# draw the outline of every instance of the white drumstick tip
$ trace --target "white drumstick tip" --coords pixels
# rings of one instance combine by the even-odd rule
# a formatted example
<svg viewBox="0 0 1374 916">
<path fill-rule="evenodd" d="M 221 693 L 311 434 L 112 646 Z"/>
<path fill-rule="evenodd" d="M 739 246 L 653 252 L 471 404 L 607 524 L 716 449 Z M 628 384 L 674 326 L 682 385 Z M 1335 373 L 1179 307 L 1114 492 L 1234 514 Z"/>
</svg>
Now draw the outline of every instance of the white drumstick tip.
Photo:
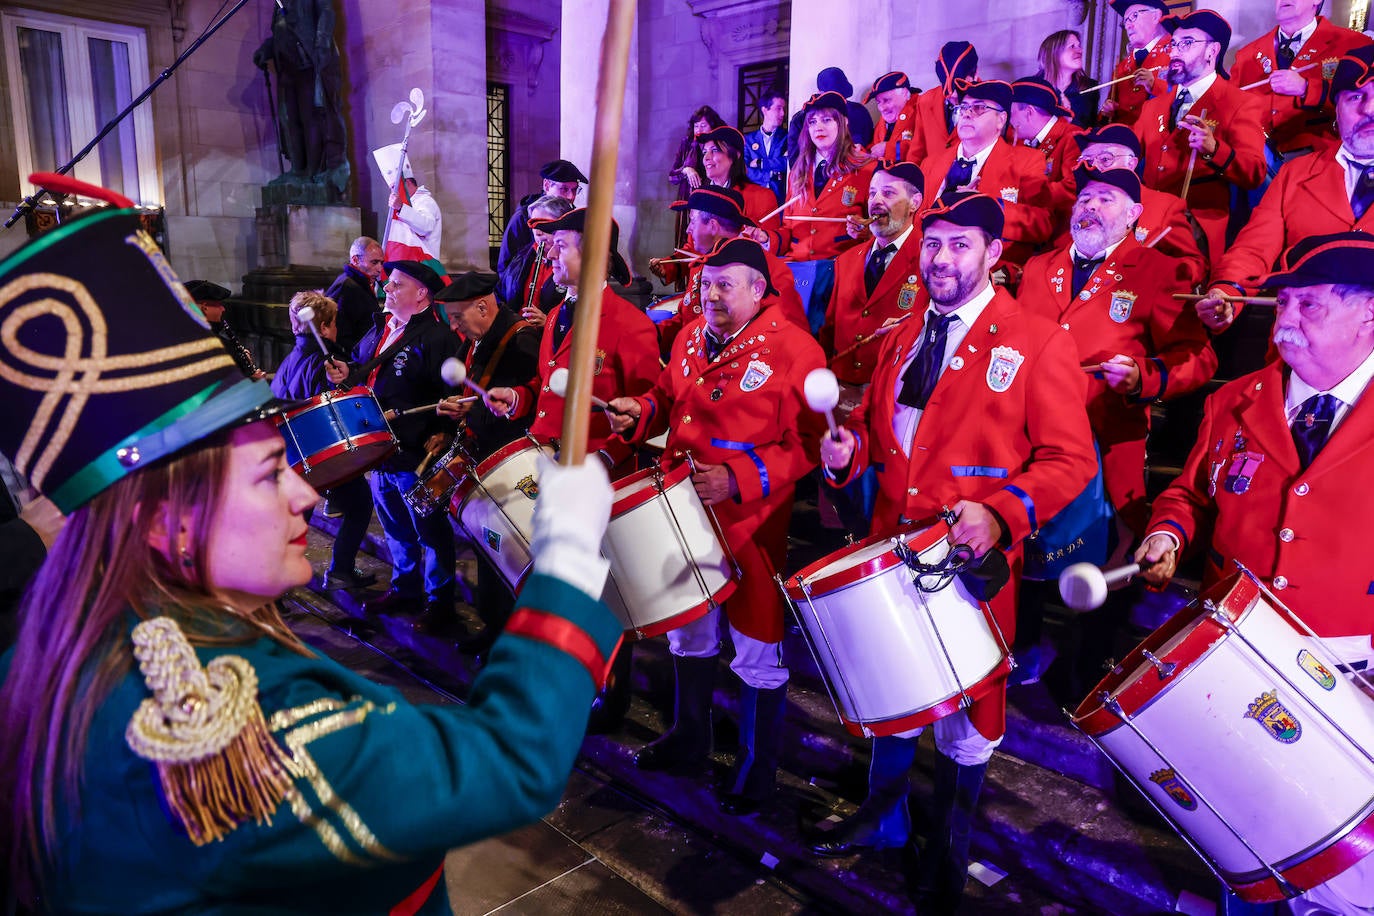
<svg viewBox="0 0 1374 916">
<path fill-rule="evenodd" d="M 812 410 L 822 414 L 833 409 L 839 402 L 839 386 L 835 375 L 831 370 L 824 368 L 817 368 L 807 374 L 804 384 L 804 392 L 807 403 Z"/>
<path fill-rule="evenodd" d="M 315 316 L 315 312 L 313 308 L 309 306 L 305 306 L 297 312 L 297 317 L 304 322 L 313 322 Z"/>
<path fill-rule="evenodd" d="M 1061 572 L 1058 581 L 1061 598 L 1070 609 L 1081 612 L 1090 611 L 1099 607 L 1105 602 L 1108 590 L 1106 579 L 1101 569 L 1090 563 L 1074 563 Z"/>
<path fill-rule="evenodd" d="M 560 397 L 566 397 L 569 371 L 566 367 L 560 367 L 555 369 L 550 375 L 549 380 L 549 387 L 552 392 Z"/>
<path fill-rule="evenodd" d="M 448 385 L 456 387 L 464 384 L 467 377 L 465 365 L 458 359 L 450 357 L 441 364 L 441 377 Z"/>
</svg>

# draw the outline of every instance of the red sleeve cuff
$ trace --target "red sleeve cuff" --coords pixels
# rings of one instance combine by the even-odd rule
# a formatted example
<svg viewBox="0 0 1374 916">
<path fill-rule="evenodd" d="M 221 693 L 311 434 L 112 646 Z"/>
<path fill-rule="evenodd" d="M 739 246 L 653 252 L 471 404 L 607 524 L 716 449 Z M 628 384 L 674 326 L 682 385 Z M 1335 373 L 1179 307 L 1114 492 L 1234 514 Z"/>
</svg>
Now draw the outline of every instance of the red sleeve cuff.
<svg viewBox="0 0 1374 916">
<path fill-rule="evenodd" d="M 504 629 L 505 633 L 544 643 L 567 654 L 583 665 L 587 670 L 598 690 L 604 686 L 609 675 L 611 662 L 616 654 L 613 650 L 609 658 L 604 656 L 592 636 L 568 619 L 549 613 L 528 608 L 520 608 L 511 616 Z"/>
</svg>

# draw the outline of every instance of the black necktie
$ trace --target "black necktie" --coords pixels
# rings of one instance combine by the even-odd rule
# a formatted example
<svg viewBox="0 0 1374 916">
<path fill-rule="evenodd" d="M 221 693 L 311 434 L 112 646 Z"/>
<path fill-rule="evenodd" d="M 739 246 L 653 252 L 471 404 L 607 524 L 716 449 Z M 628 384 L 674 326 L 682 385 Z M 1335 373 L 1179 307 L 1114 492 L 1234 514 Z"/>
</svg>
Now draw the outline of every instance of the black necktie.
<svg viewBox="0 0 1374 916">
<path fill-rule="evenodd" d="M 975 159 L 956 158 L 947 172 L 945 183 L 945 193 L 957 191 L 971 182 L 976 161 Z"/>
<path fill-rule="evenodd" d="M 1147 49 L 1142 48 L 1134 51 L 1133 54 L 1134 62 L 1137 68 L 1142 67 L 1149 53 Z"/>
<path fill-rule="evenodd" d="M 1187 89 L 1181 87 L 1170 107 L 1170 113 L 1171 129 L 1177 129 L 1182 108 L 1191 99 Z"/>
<path fill-rule="evenodd" d="M 1073 258 L 1072 293 L 1076 296 L 1081 292 L 1096 269 L 1103 261 L 1104 257 L 1091 258 L 1075 256 Z"/>
<path fill-rule="evenodd" d="M 568 298 L 564 302 L 555 325 L 553 343 L 555 351 L 559 348 L 571 328 L 575 304 L 575 298 Z"/>
<path fill-rule="evenodd" d="M 870 255 L 865 266 L 864 277 L 864 282 L 867 295 L 871 297 L 883 274 L 892 255 L 896 250 L 896 245 L 888 244 Z"/>
<path fill-rule="evenodd" d="M 706 354 L 708 361 L 714 361 L 719 355 L 726 345 L 728 341 L 719 339 L 709 330 L 704 330 L 704 339 Z"/>
<path fill-rule="evenodd" d="M 828 181 L 828 166 L 826 162 L 822 161 L 817 163 L 813 180 L 813 197 L 818 198 L 824 189 Z"/>
<path fill-rule="evenodd" d="M 1374 163 L 1368 164 L 1359 164 L 1362 170 L 1360 176 L 1356 181 L 1351 200 L 1352 210 L 1356 220 L 1360 220 L 1374 202 Z"/>
<path fill-rule="evenodd" d="M 1301 469 L 1306 470 L 1326 443 L 1337 407 L 1341 403 L 1333 394 L 1313 395 L 1304 401 L 1291 430 L 1293 439 L 1298 455 Z"/>
<path fill-rule="evenodd" d="M 1280 31 L 1275 52 L 1279 69 L 1290 69 L 1296 53 L 1294 45 L 1298 43 L 1298 36 L 1284 37 Z"/>
<path fill-rule="evenodd" d="M 950 324 L 957 319 L 956 314 L 940 315 L 933 310 L 928 311 L 920 349 L 903 376 L 901 390 L 898 396 L 898 402 L 906 406 L 924 410 L 935 387 L 941 372 Z"/>
</svg>

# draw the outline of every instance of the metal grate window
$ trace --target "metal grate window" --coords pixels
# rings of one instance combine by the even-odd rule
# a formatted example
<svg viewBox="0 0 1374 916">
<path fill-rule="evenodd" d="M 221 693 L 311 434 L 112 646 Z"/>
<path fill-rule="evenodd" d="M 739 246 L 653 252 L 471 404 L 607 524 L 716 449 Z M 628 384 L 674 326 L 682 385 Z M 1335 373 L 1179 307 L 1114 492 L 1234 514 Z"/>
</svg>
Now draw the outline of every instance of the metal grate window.
<svg viewBox="0 0 1374 916">
<path fill-rule="evenodd" d="M 487 87 L 487 139 L 488 161 L 487 166 L 489 222 L 489 243 L 493 265 L 499 251 L 505 226 L 510 214 L 510 193 L 509 189 L 510 159 L 509 133 L 510 121 L 509 86 L 497 83 L 489 83 Z"/>
<path fill-rule="evenodd" d="M 779 90 L 785 93 L 789 83 L 789 63 L 787 57 L 741 66 L 738 72 L 738 82 L 736 122 L 742 132 L 747 133 L 761 127 L 760 101 L 763 94 L 772 90 Z"/>
</svg>

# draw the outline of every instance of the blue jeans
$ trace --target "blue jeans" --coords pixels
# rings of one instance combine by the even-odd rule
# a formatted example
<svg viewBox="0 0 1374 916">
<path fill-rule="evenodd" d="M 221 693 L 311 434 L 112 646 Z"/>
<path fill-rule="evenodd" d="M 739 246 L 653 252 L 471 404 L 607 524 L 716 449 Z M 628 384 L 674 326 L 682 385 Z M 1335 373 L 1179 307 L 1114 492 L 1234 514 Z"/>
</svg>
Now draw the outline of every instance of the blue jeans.
<svg viewBox="0 0 1374 916">
<path fill-rule="evenodd" d="M 421 575 L 420 564 L 423 557 L 423 590 L 431 598 L 438 597 L 446 591 L 451 593 L 454 587 L 456 557 L 454 534 L 446 513 L 439 511 L 426 518 L 414 512 L 402 497 L 418 482 L 417 474 L 409 471 L 386 471 L 378 469 L 372 472 L 371 483 L 376 512 L 386 536 L 393 567 L 391 588 L 405 597 L 418 598 L 421 593 Z"/>
</svg>

